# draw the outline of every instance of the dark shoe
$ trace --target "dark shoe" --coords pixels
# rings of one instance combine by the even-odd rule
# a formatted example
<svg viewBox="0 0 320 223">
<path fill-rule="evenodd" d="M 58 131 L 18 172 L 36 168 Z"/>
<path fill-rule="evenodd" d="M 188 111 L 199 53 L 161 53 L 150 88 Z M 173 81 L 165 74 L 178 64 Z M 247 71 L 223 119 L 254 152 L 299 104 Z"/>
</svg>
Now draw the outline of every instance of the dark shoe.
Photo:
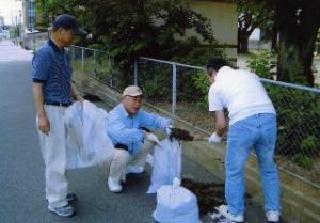
<svg viewBox="0 0 320 223">
<path fill-rule="evenodd" d="M 67 194 L 66 198 L 68 202 L 71 202 L 79 200 L 78 199 L 76 193 L 71 192 L 67 193 Z"/>
</svg>

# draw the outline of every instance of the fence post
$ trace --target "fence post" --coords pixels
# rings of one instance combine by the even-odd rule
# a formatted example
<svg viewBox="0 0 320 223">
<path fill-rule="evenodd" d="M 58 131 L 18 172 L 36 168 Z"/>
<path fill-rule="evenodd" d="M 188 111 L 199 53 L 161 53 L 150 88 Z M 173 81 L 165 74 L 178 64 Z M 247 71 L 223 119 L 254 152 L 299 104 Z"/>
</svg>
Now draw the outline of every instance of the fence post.
<svg viewBox="0 0 320 223">
<path fill-rule="evenodd" d="M 93 69 L 93 73 L 95 79 L 96 77 L 96 51 L 97 50 L 93 49 L 93 66 L 94 64 Z"/>
<path fill-rule="evenodd" d="M 138 61 L 136 58 L 134 61 L 134 85 L 138 85 Z"/>
<path fill-rule="evenodd" d="M 93 58 L 94 68 L 96 64 L 96 50 L 93 50 Z"/>
<path fill-rule="evenodd" d="M 81 50 L 82 48 L 81 55 L 81 68 L 83 74 L 84 68 L 84 49 L 82 46 Z"/>
<path fill-rule="evenodd" d="M 112 59 L 110 54 L 108 54 L 108 64 L 111 68 L 111 83 L 110 84 L 112 88 L 113 86 L 114 80 L 113 82 L 114 78 L 114 68 L 113 57 Z"/>
<path fill-rule="evenodd" d="M 172 77 L 172 112 L 173 116 L 175 116 L 176 108 L 176 92 L 177 88 L 176 79 L 177 68 L 175 63 L 173 64 Z"/>
</svg>

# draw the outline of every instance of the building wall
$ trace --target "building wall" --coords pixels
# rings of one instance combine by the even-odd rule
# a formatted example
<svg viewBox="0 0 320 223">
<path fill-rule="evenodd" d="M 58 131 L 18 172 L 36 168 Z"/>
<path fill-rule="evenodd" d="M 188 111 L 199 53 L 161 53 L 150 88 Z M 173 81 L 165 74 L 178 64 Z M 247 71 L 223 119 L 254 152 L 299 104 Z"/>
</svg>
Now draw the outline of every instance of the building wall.
<svg viewBox="0 0 320 223">
<path fill-rule="evenodd" d="M 23 28 L 24 32 L 27 28 L 29 31 L 33 31 L 35 27 L 35 20 L 36 16 L 35 7 L 35 0 L 23 0 L 22 3 L 22 18 Z"/>
<path fill-rule="evenodd" d="M 190 0 L 190 5 L 193 10 L 208 18 L 212 24 L 213 34 L 215 38 L 225 49 L 226 53 L 229 58 L 235 59 L 237 56 L 237 32 L 238 34 L 237 25 L 237 21 L 238 15 L 237 11 L 236 4 L 228 1 L 214 1 Z"/>
</svg>

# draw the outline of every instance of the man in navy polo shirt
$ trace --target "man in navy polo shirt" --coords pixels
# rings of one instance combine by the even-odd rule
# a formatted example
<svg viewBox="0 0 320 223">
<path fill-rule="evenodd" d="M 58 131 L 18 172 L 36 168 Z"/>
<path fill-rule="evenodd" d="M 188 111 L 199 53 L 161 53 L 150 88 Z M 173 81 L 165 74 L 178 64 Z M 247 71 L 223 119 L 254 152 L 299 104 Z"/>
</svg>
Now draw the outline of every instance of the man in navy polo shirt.
<svg viewBox="0 0 320 223">
<path fill-rule="evenodd" d="M 81 101 L 84 99 L 79 95 L 71 82 L 72 69 L 66 52 L 64 48 L 70 46 L 74 39 L 75 35 L 84 35 L 85 31 L 79 28 L 76 18 L 70 15 L 65 14 L 57 17 L 54 21 L 52 27 L 52 34 L 50 40 L 40 49 L 35 54 L 32 63 L 32 68 L 33 92 L 36 110 L 37 114 L 36 119 L 38 129 L 40 145 L 45 163 L 46 193 L 46 198 L 48 201 L 48 209 L 54 213 L 62 217 L 70 217 L 75 215 L 75 209 L 67 202 L 75 199 L 75 194 L 67 194 L 67 181 L 65 175 L 66 155 L 65 151 L 66 145 L 66 134 L 64 124 L 64 114 L 68 106 L 72 104 L 73 99 Z"/>
</svg>

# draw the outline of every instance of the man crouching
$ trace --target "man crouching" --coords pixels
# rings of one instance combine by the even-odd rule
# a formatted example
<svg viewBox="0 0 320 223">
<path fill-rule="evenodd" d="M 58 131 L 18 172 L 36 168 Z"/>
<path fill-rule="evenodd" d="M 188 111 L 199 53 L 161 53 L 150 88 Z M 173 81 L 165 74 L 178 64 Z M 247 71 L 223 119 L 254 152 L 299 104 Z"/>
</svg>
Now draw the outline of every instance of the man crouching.
<svg viewBox="0 0 320 223">
<path fill-rule="evenodd" d="M 157 136 L 144 130 L 146 128 L 161 129 L 170 134 L 171 124 L 171 120 L 152 113 L 144 112 L 141 108 L 143 101 L 143 92 L 138 86 L 130 85 L 124 91 L 122 97 L 122 103 L 116 106 L 109 114 L 107 131 L 109 136 L 113 142 L 116 149 L 110 163 L 110 170 L 107 184 L 111 192 L 122 192 L 122 187 L 121 182 L 124 178 L 126 173 L 143 173 L 146 158 L 150 150 L 155 144 L 159 143 Z"/>
</svg>

